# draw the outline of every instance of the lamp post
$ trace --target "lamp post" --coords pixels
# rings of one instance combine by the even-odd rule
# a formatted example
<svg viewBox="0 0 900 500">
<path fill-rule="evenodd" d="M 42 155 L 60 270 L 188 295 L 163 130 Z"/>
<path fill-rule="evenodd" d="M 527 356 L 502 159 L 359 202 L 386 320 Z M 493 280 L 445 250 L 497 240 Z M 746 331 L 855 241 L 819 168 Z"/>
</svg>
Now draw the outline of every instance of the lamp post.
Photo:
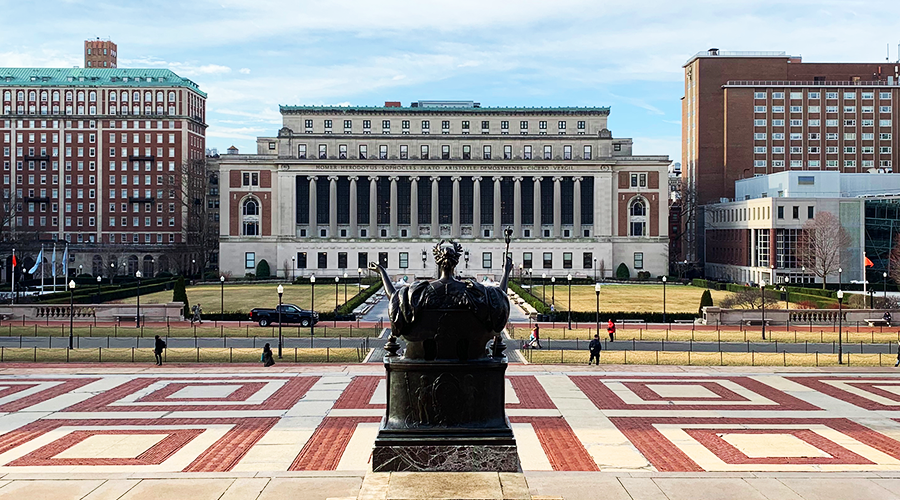
<svg viewBox="0 0 900 500">
<path fill-rule="evenodd" d="M 339 276 L 335 276 L 334 280 L 335 284 L 335 309 L 334 307 L 335 315 L 335 320 L 336 322 L 336 317 L 338 306 L 338 290 L 340 278 Z"/>
<path fill-rule="evenodd" d="M 760 281 L 760 287 L 762 302 L 762 322 L 761 320 L 762 326 L 762 339 L 764 340 L 766 339 L 765 332 L 766 327 L 765 312 L 765 289 L 766 283 L 764 279 Z"/>
<path fill-rule="evenodd" d="M 292 256 L 291 259 L 291 281 L 293 284 L 295 272 L 296 256 Z"/>
<path fill-rule="evenodd" d="M 111 269 L 110 274 L 110 284 L 113 285 L 114 283 L 114 277 L 116 273 L 117 268 L 115 263 L 111 263 L 110 265 Z"/>
<path fill-rule="evenodd" d="M 315 312 L 315 283 L 316 279 L 314 273 L 309 277 L 311 288 L 311 312 Z M 314 333 L 314 322 L 311 317 L 310 324 L 310 336 L 312 337 Z"/>
<path fill-rule="evenodd" d="M 519 267 L 519 279 L 521 283 L 523 281 L 523 277 L 524 269 L 522 264 L 520 264 Z"/>
<path fill-rule="evenodd" d="M 532 295 L 534 295 L 533 292 L 533 268 L 529 268 L 528 270 L 529 284 L 529 290 Z"/>
<path fill-rule="evenodd" d="M 597 280 L 597 260 L 595 257 L 593 260 L 593 267 L 595 283 Z"/>
<path fill-rule="evenodd" d="M 73 349 L 73 329 L 74 307 L 74 294 L 75 284 L 74 280 L 70 280 L 68 285 L 70 292 L 70 322 L 69 349 Z"/>
<path fill-rule="evenodd" d="M 556 279 L 555 277 L 551 277 L 551 294 L 552 292 L 551 304 L 552 310 L 555 310 L 555 283 Z M 555 320 L 554 319 L 554 314 L 551 314 L 551 321 Z"/>
<path fill-rule="evenodd" d="M 98 297 L 98 302 L 99 300 L 99 296 L 101 292 L 101 285 L 102 277 L 99 275 L 98 274 L 96 281 L 97 281 Z"/>
<path fill-rule="evenodd" d="M 83 265 L 79 265 L 79 271 L 78 275 L 79 275 L 83 274 Z"/>
<path fill-rule="evenodd" d="M 357 269 L 358 273 L 358 294 L 361 290 L 361 280 L 362 268 L 359 268 Z"/>
<path fill-rule="evenodd" d="M 887 307 L 886 296 L 886 288 L 887 276 L 888 276 L 887 272 L 883 272 L 883 298 L 885 302 L 883 306 Z"/>
<path fill-rule="evenodd" d="M 348 275 L 345 271 L 343 274 L 344 282 L 344 298 L 345 304 L 347 301 L 347 281 Z"/>
<path fill-rule="evenodd" d="M 422 253 L 423 270 L 427 268 L 427 253 L 423 248 Z"/>
<path fill-rule="evenodd" d="M 842 288 L 842 267 L 839 267 L 838 272 L 839 270 L 839 289 Z"/>
<path fill-rule="evenodd" d="M 663 275 L 662 279 L 663 291 L 663 322 L 665 325 L 666 321 L 666 289 L 667 277 Z"/>
<path fill-rule="evenodd" d="M 596 333 L 599 334 L 600 323 L 599 308 L 599 296 L 601 289 L 601 284 L 597 281 L 594 288 L 596 296 L 596 316 L 595 321 Z"/>
<path fill-rule="evenodd" d="M 542 273 L 542 303 L 545 303 L 545 286 L 547 276 L 546 273 Z"/>
<path fill-rule="evenodd" d="M 838 348 L 839 364 L 843 364 L 842 357 L 842 300 L 844 295 L 843 291 L 839 289 L 837 295 L 839 302 L 839 312 L 838 319 L 839 325 Z"/>
<path fill-rule="evenodd" d="M 278 350 L 278 356 L 280 360 L 282 357 L 283 342 L 282 329 L 282 300 L 284 288 L 280 283 L 277 287 L 277 292 L 279 301 L 278 310 L 279 335 Z"/>
<path fill-rule="evenodd" d="M 805 266 L 802 266 L 801 269 L 802 276 L 801 278 L 801 282 L 805 287 L 806 282 L 805 271 Z"/>
<path fill-rule="evenodd" d="M 221 291 L 220 296 L 220 314 L 221 314 L 220 318 L 224 321 L 224 285 L 225 279 L 224 275 L 220 275 L 220 287 Z"/>
<path fill-rule="evenodd" d="M 567 301 L 568 321 L 568 329 L 571 330 L 571 322 L 572 324 L 571 315 L 571 284 L 573 277 L 571 273 L 567 274 L 568 288 L 568 297 Z"/>
<path fill-rule="evenodd" d="M 142 275 L 141 271 L 139 269 L 135 274 L 138 283 L 137 288 L 137 307 L 136 324 L 136 328 L 140 328 L 140 286 Z"/>
<path fill-rule="evenodd" d="M 196 263 L 195 259 L 192 259 L 191 274 L 192 278 L 196 278 L 196 267 L 195 263 Z"/>
<path fill-rule="evenodd" d="M 464 253 L 465 267 L 468 268 L 469 262 L 469 251 L 465 249 Z"/>
</svg>

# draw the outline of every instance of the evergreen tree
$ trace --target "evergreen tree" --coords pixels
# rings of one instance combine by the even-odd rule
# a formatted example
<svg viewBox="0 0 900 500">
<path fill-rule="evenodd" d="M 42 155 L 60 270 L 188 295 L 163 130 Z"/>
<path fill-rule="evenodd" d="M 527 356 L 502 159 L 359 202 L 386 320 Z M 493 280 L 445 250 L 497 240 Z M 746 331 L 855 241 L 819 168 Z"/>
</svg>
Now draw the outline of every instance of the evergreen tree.
<svg viewBox="0 0 900 500">
<path fill-rule="evenodd" d="M 707 288 L 703 293 L 700 300 L 699 311 L 699 315 L 702 316 L 704 307 L 713 306 L 714 304 L 710 292 Z"/>
<path fill-rule="evenodd" d="M 256 277 L 264 279 L 270 277 L 270 268 L 268 262 L 264 259 L 258 263 Z"/>
<path fill-rule="evenodd" d="M 630 272 L 628 266 L 623 262 L 617 267 L 616 274 L 616 278 L 625 280 L 630 279 Z"/>
<path fill-rule="evenodd" d="M 183 302 L 183 318 L 190 318 L 190 308 L 185 286 L 185 281 L 183 276 L 179 276 L 175 284 L 173 294 L 173 302 Z"/>
</svg>

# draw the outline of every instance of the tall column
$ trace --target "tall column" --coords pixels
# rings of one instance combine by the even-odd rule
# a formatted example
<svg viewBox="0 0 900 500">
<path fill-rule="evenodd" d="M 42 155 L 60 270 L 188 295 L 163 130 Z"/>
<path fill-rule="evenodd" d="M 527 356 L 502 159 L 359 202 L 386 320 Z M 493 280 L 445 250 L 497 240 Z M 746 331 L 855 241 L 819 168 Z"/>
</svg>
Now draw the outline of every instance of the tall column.
<svg viewBox="0 0 900 500">
<path fill-rule="evenodd" d="M 561 237 L 561 184 L 562 176 L 557 176 L 553 177 L 554 185 L 553 189 L 554 201 L 554 215 L 553 232 L 552 237 L 557 238 Z"/>
<path fill-rule="evenodd" d="M 582 177 L 574 177 L 573 208 L 573 237 L 582 237 L 581 221 L 582 217 L 581 210 L 581 185 Z"/>
<path fill-rule="evenodd" d="M 450 179 L 453 181 L 452 190 L 452 227 L 451 236 L 455 238 L 460 238 L 460 191 L 459 183 L 462 177 L 458 176 L 455 176 Z"/>
<path fill-rule="evenodd" d="M 394 176 L 389 177 L 390 183 L 390 236 L 394 238 L 399 237 L 398 226 L 398 191 L 397 182 L 400 177 Z"/>
<path fill-rule="evenodd" d="M 337 184 L 338 176 L 329 176 L 328 179 L 330 181 L 329 188 L 329 237 L 333 238 L 337 237 Z"/>
<path fill-rule="evenodd" d="M 309 237 L 318 237 L 317 222 L 317 176 L 308 176 L 309 184 Z"/>
<path fill-rule="evenodd" d="M 522 200 L 521 185 L 522 177 L 514 177 L 514 234 L 513 232 L 514 237 L 521 237 L 522 233 Z"/>
<path fill-rule="evenodd" d="M 538 176 L 533 178 L 533 187 L 534 201 L 533 212 L 534 224 L 533 237 L 539 238 L 542 237 L 542 223 L 541 216 L 542 212 L 541 203 L 542 199 L 541 192 L 541 187 L 542 177 Z"/>
<path fill-rule="evenodd" d="M 350 176 L 349 179 L 350 184 L 349 191 L 350 202 L 349 224 L 350 228 L 349 233 L 350 237 L 355 238 L 359 236 L 359 231 L 357 227 L 358 219 L 358 215 L 357 184 L 358 176 Z"/>
<path fill-rule="evenodd" d="M 369 238 L 375 238 L 379 237 L 377 229 L 378 224 L 377 217 L 377 184 L 378 176 L 368 176 L 369 184 Z"/>
<path fill-rule="evenodd" d="M 418 221 L 418 176 L 410 176 L 410 237 L 416 238 L 419 236 Z"/>
<path fill-rule="evenodd" d="M 439 192 L 438 183 L 441 177 L 437 176 L 432 176 L 429 178 L 431 181 L 431 236 L 434 238 L 440 237 L 439 210 L 438 204 L 439 200 Z"/>
<path fill-rule="evenodd" d="M 502 176 L 495 176 L 491 178 L 494 182 L 494 187 L 493 208 L 494 222 L 493 224 L 494 228 L 493 235 L 495 238 L 503 236 L 501 218 L 501 203 L 500 199 L 501 195 L 501 186 Z"/>
<path fill-rule="evenodd" d="M 473 237 L 478 238 L 482 237 L 481 220 L 481 184 L 482 177 L 476 176 L 472 178 L 473 180 Z"/>
</svg>

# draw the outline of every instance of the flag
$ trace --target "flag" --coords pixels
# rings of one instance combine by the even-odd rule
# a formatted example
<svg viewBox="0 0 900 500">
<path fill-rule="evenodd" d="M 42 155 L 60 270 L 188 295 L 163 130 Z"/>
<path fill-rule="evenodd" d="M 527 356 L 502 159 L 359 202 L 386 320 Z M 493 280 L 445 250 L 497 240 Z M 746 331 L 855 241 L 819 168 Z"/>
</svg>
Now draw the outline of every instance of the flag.
<svg viewBox="0 0 900 500">
<path fill-rule="evenodd" d="M 12 261 L 12 266 L 14 269 L 17 265 L 17 259 L 15 254 L 13 250 Z"/>
<path fill-rule="evenodd" d="M 55 278 L 57 274 L 56 269 L 56 247 L 55 243 L 53 247 L 52 258 L 52 276 Z M 55 285 L 55 281 L 54 279 L 54 283 Z"/>
<path fill-rule="evenodd" d="M 865 267 L 874 267 L 874 263 L 867 257 L 864 256 L 865 262 Z"/>
<path fill-rule="evenodd" d="M 39 253 L 36 261 L 34 265 L 28 272 L 28 274 L 34 275 L 37 271 L 41 266 L 42 261 L 43 257 L 43 247 L 41 247 L 41 249 Z"/>
<path fill-rule="evenodd" d="M 62 257 L 62 273 L 63 277 L 68 276 L 68 245 L 66 245 L 63 256 Z"/>
</svg>

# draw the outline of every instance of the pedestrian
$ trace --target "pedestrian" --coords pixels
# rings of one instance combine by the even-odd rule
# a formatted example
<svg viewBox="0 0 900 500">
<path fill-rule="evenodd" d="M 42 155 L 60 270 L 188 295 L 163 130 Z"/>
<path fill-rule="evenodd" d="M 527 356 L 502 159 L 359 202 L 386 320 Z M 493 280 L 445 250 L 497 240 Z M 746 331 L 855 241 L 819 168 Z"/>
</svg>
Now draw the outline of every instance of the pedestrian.
<svg viewBox="0 0 900 500">
<path fill-rule="evenodd" d="M 589 348 L 590 353 L 589 366 L 596 358 L 596 365 L 599 365 L 600 357 L 600 352 L 602 349 L 602 345 L 599 339 L 599 334 L 595 333 L 593 340 L 590 341 Z"/>
<path fill-rule="evenodd" d="M 897 350 L 898 348 L 897 355 L 897 363 L 895 363 L 895 367 L 896 367 L 900 366 L 900 342 L 898 342 Z"/>
<path fill-rule="evenodd" d="M 154 351 L 157 366 L 162 366 L 162 353 L 166 346 L 166 342 L 161 339 L 158 334 L 155 336 Z"/>
<path fill-rule="evenodd" d="M 263 348 L 261 359 L 265 367 L 269 367 L 275 364 L 272 351 L 269 343 L 266 343 Z"/>
<path fill-rule="evenodd" d="M 198 303 L 192 307 L 192 313 L 191 326 L 196 322 L 202 323 L 201 315 L 202 311 L 201 305 Z"/>
<path fill-rule="evenodd" d="M 531 332 L 530 340 L 528 345 L 533 348 L 537 345 L 537 348 L 542 348 L 541 341 L 540 343 L 539 325 L 535 324 Z"/>
<path fill-rule="evenodd" d="M 884 321 L 886 322 L 889 327 L 891 326 L 892 318 L 890 311 L 886 311 L 883 316 Z"/>
<path fill-rule="evenodd" d="M 554 322 L 555 306 L 555 305 L 551 303 L 549 311 L 550 311 L 550 314 L 551 322 Z"/>
<path fill-rule="evenodd" d="M 608 325 L 607 330 L 609 337 L 610 341 L 614 341 L 614 336 L 616 331 L 616 327 L 614 321 L 611 319 L 608 320 Z"/>
</svg>

